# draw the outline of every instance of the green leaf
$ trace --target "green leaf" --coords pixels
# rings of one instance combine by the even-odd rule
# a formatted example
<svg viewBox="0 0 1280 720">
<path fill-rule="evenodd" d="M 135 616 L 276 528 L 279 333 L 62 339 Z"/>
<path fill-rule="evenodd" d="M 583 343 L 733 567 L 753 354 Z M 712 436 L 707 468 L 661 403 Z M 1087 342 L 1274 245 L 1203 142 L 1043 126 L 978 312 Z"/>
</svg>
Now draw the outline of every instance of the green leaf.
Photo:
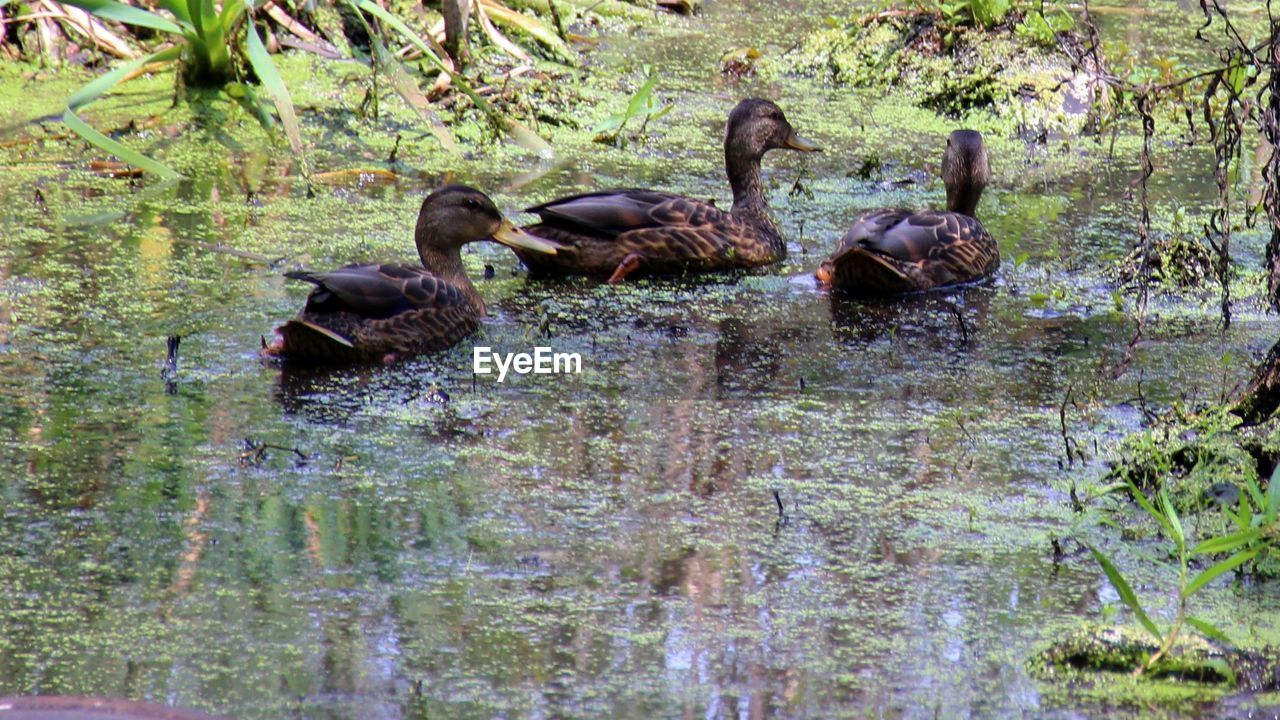
<svg viewBox="0 0 1280 720">
<path fill-rule="evenodd" d="M 377 17 L 400 34 L 423 53 L 425 57 L 441 71 L 449 74 L 455 86 L 467 96 L 493 122 L 519 144 L 545 158 L 554 157 L 554 151 L 548 143 L 527 127 L 515 120 L 499 112 L 472 88 L 461 74 L 451 71 L 435 51 L 396 16 L 368 0 L 346 0 L 355 8 Z"/>
<path fill-rule="evenodd" d="M 1215 626 L 1209 623 L 1194 617 L 1187 616 L 1183 619 L 1190 625 L 1205 636 L 1223 643 L 1231 643 L 1225 633 Z"/>
<path fill-rule="evenodd" d="M 626 119 L 625 115 L 619 113 L 609 116 L 592 128 L 591 132 L 596 135 L 611 134 L 620 129 L 624 124 Z"/>
<path fill-rule="evenodd" d="M 166 18 L 140 8 L 109 0 L 62 0 L 64 4 L 79 8 L 100 19 L 113 20 L 130 25 L 147 28 L 174 35 L 184 35 L 184 29 Z"/>
<path fill-rule="evenodd" d="M 304 179 L 309 179 L 309 171 L 306 163 L 300 128 L 288 90 L 284 82 L 266 50 L 251 19 L 246 25 L 247 55 L 250 63 L 262 86 L 264 92 L 274 104 L 293 152 L 298 159 Z"/>
<path fill-rule="evenodd" d="M 230 83 L 224 89 L 228 96 L 235 100 L 256 118 L 264 129 L 270 131 L 275 128 L 275 121 L 266 102 L 262 100 L 251 86 L 240 83 Z"/>
<path fill-rule="evenodd" d="M 1158 629 L 1145 612 L 1132 588 L 1106 556 L 1091 546 L 1086 546 L 1099 563 L 1124 604 L 1132 610 L 1144 628 L 1156 639 L 1157 643 L 1163 643 L 1163 638 Z"/>
<path fill-rule="evenodd" d="M 1129 480 L 1128 485 L 1131 495 L 1136 502 L 1154 518 L 1164 529 L 1168 536 L 1173 537 L 1174 532 L 1167 518 L 1159 511 L 1155 508 L 1140 489 Z"/>
<path fill-rule="evenodd" d="M 124 162 L 165 178 L 175 178 L 179 176 L 174 170 L 137 152 L 93 129 L 77 115 L 77 111 L 100 97 L 138 68 L 149 63 L 175 60 L 181 55 L 182 47 L 176 46 L 124 64 L 85 85 L 68 100 L 63 116 L 64 123 L 75 133 L 94 146 L 118 157 Z"/>
<path fill-rule="evenodd" d="M 1227 72 L 1227 83 L 1235 94 L 1239 94 L 1243 90 L 1247 77 L 1245 67 L 1243 65 L 1230 68 Z"/>
<path fill-rule="evenodd" d="M 1266 525 L 1270 526 L 1275 523 L 1278 513 L 1280 513 L 1280 464 L 1278 464 L 1268 481 L 1265 504 L 1263 510 Z"/>
<path fill-rule="evenodd" d="M 1183 528 L 1175 508 L 1169 498 L 1163 485 L 1159 491 L 1159 498 L 1164 516 L 1167 520 L 1167 526 L 1176 545 L 1180 557 L 1185 553 L 1185 536 Z"/>
<path fill-rule="evenodd" d="M 161 7 L 169 11 L 183 23 L 188 26 L 192 26 L 192 19 L 189 13 L 186 3 L 182 0 L 157 0 L 157 4 Z"/>
<path fill-rule="evenodd" d="M 174 178 L 179 177 L 178 173 L 170 168 L 141 154 L 106 136 L 89 126 L 71 110 L 66 109 L 63 116 L 63 122 L 74 132 L 86 141 L 100 149 L 119 157 L 122 161 L 135 166 L 164 178 Z"/>
<path fill-rule="evenodd" d="M 378 67 L 383 68 L 392 86 L 401 96 L 428 124 L 432 132 L 448 152 L 455 154 L 459 153 L 456 141 L 443 122 L 431 107 L 430 100 L 423 94 L 405 66 L 392 54 L 388 52 L 382 40 L 365 19 L 362 13 L 356 12 L 358 18 L 371 41 L 373 48 L 372 62 Z"/>
<path fill-rule="evenodd" d="M 1238 553 L 1204 570 L 1183 589 L 1181 596 L 1187 598 L 1206 584 L 1219 576 L 1236 568 L 1248 561 L 1258 554 L 1260 550 L 1256 549 Z"/>
<path fill-rule="evenodd" d="M 1191 555 L 1202 555 L 1229 552 L 1241 546 L 1258 540 L 1263 535 L 1263 528 L 1249 528 L 1238 532 L 1223 536 L 1208 539 L 1192 548 L 1190 552 Z"/>
</svg>

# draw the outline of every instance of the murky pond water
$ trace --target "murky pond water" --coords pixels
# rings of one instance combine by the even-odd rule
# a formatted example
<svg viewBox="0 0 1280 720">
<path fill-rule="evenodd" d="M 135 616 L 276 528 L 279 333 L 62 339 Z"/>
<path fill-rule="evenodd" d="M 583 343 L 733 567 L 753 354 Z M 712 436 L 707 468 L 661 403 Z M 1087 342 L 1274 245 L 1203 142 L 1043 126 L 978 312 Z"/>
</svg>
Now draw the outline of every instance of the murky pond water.
<svg viewBox="0 0 1280 720">
<path fill-rule="evenodd" d="M 1161 300 L 1129 374 L 1107 380 L 1133 334 L 1132 316 L 1118 311 L 1106 271 L 1133 244 L 1132 153 L 1107 161 L 1104 146 L 1059 161 L 1041 147 L 993 135 L 997 179 L 978 210 L 1002 245 L 1005 263 L 993 285 L 892 303 L 842 301 L 817 292 L 808 276 L 853 216 L 869 206 L 937 204 L 941 134 L 904 100 L 792 81 L 726 80 L 715 73 L 720 53 L 748 43 L 776 53 L 839 6 L 772 17 L 774 3 L 707 3 L 701 18 L 665 21 L 603 44 L 592 61 L 612 72 L 654 62 L 677 109 L 651 128 L 649 142 L 621 150 L 586 144 L 533 180 L 513 153 L 467 160 L 409 159 L 424 172 L 387 186 L 325 188 L 314 201 L 279 176 L 286 162 L 210 133 L 204 173 L 148 198 L 123 181 L 86 174 L 64 143 L 7 151 L 17 181 L 0 190 L 8 237 L 0 249 L 0 606 L 0 694 L 109 694 L 252 717 L 941 717 L 1143 715 L 1034 681 L 1025 662 L 1060 631 L 1100 617 L 1115 592 L 1073 538 L 1106 543 L 1106 531 L 1077 528 L 1068 491 L 1096 482 L 1112 442 L 1140 422 L 1136 404 L 1217 398 L 1248 376 L 1248 360 L 1273 343 L 1277 323 L 1243 300 L 1230 332 L 1219 331 L 1214 300 Z M 466 257 L 473 272 L 492 263 L 497 275 L 479 286 L 496 311 L 479 335 L 449 352 L 385 368 L 286 372 L 258 361 L 259 336 L 296 311 L 307 290 L 279 277 L 288 266 L 411 257 L 410 232 L 419 201 L 447 167 L 512 210 L 577 189 L 641 183 L 725 199 L 718 129 L 736 98 L 754 93 L 778 98 L 796 126 L 830 150 L 815 159 L 775 153 L 765 160 L 776 218 L 794 241 L 786 264 L 765 274 L 627 283 L 527 280 L 506 251 L 483 246 Z M 1200 614 L 1255 642 L 1280 633 L 1274 584 L 1208 594 Z M 519 352 L 540 345 L 583 355 L 583 373 L 568 376 L 472 377 L 472 346 Z M 1158 206 L 1201 205 L 1214 193 L 1203 155 L 1166 148 L 1154 191 Z M 321 170 L 361 165 L 359 145 L 339 126 L 317 133 Z M 1154 598 L 1169 587 L 1144 556 L 1120 552 L 1118 559 Z M 170 385 L 161 377 L 166 335 L 182 335 L 180 374 Z M 1242 268 L 1256 267 L 1262 239 L 1248 232 L 1236 239 Z M 1067 463 L 1059 418 L 1066 400 L 1068 429 L 1089 459 Z M 871 151 L 886 163 L 879 179 L 847 177 Z M 84 225 L 84 214 L 127 206 L 125 218 Z M 1213 716 L 1224 707 L 1190 702 L 1168 713 Z M 16 112 L 4 123 L 19 137 L 26 119 Z M 163 81 L 132 100 L 155 102 Z"/>
</svg>

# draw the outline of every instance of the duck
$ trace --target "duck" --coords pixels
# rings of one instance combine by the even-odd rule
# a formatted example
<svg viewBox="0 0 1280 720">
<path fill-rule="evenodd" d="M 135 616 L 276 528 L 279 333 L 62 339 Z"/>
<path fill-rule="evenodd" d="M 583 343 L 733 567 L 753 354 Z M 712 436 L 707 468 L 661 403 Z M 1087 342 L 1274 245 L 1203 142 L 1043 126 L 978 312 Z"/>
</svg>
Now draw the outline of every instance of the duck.
<svg viewBox="0 0 1280 720">
<path fill-rule="evenodd" d="M 555 241 L 560 247 L 555 255 L 515 251 L 534 274 L 549 275 L 582 275 L 606 277 L 610 283 L 620 283 L 633 274 L 664 275 L 752 268 L 776 263 L 786 257 L 786 241 L 770 216 L 761 182 L 760 165 L 763 155 L 773 148 L 815 153 L 820 148 L 798 135 L 776 103 L 762 99 L 745 99 L 734 108 L 727 119 L 724 147 L 726 169 L 734 201 L 730 211 L 721 210 L 712 203 L 656 190 L 628 188 L 600 191 L 560 198 L 526 209 L 541 220 L 523 228 L 532 234 Z"/>
<path fill-rule="evenodd" d="M 522 252 L 555 254 L 556 244 L 523 231 L 503 216 L 489 197 L 477 189 L 463 185 L 450 185 L 431 192 L 423 201 L 415 228 L 415 240 L 422 267 L 399 264 L 353 264 L 328 272 L 301 270 L 285 273 L 285 277 L 314 285 L 300 314 L 277 328 L 273 342 L 262 341 L 265 356 L 309 363 L 380 361 L 387 363 L 415 354 L 447 350 L 477 329 L 480 319 L 487 315 L 487 305 L 466 274 L 460 252 L 463 245 L 480 240 L 492 240 Z"/>
<path fill-rule="evenodd" d="M 878 209 L 863 214 L 854 222 L 830 257 L 823 262 L 815 273 L 819 286 L 838 289 L 847 294 L 866 297 L 899 295 L 977 282 L 990 276 L 1000 265 L 999 249 L 992 236 L 974 214 L 981 195 L 991 176 L 989 156 L 980 132 L 962 129 L 950 133 L 944 154 L 941 174 L 946 190 L 946 211 L 891 209 Z"/>
</svg>

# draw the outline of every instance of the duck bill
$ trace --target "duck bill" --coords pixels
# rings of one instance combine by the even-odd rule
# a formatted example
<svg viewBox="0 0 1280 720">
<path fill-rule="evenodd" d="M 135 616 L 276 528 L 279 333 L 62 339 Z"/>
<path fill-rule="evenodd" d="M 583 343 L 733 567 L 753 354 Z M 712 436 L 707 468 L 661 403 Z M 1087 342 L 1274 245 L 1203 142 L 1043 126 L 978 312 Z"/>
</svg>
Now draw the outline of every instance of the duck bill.
<svg viewBox="0 0 1280 720">
<path fill-rule="evenodd" d="M 789 149 L 805 152 L 821 152 L 821 148 L 812 142 L 792 132 L 786 140 L 785 146 Z"/>
<path fill-rule="evenodd" d="M 510 220 L 504 219 L 498 229 L 490 237 L 495 241 L 514 249 L 525 250 L 545 254 L 555 254 L 559 246 L 552 241 L 531 234 L 515 226 Z"/>
</svg>

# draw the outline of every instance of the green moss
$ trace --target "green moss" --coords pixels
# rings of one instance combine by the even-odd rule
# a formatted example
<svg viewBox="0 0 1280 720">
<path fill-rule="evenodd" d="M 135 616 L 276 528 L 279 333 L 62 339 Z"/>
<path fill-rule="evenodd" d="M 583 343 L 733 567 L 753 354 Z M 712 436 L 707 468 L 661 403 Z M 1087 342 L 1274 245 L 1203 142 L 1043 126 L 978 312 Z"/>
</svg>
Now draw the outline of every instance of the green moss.
<svg viewBox="0 0 1280 720">
<path fill-rule="evenodd" d="M 1012 31 L 954 28 L 945 42 L 931 16 L 922 15 L 907 20 L 887 19 L 865 24 L 856 18 L 846 24 L 814 31 L 795 49 L 776 61 L 776 72 L 798 74 L 843 86 L 866 87 L 905 87 L 920 107 L 957 117 L 980 109 L 994 113 L 1007 126 L 1021 130 L 1075 132 L 1083 125 L 1084 117 L 1070 112 L 1068 99 L 1075 76 L 1065 56 Z"/>
</svg>

